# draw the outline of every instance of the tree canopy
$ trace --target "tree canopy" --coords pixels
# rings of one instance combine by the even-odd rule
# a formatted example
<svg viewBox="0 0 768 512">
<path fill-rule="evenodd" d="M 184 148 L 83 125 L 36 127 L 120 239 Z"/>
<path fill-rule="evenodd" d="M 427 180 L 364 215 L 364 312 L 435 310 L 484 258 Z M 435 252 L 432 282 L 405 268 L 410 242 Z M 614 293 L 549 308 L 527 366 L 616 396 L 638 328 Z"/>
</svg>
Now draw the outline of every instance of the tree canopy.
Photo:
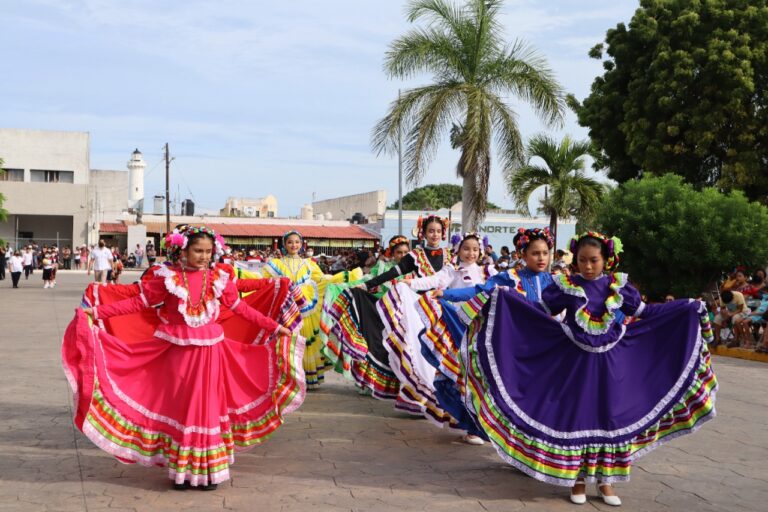
<svg viewBox="0 0 768 512">
<path fill-rule="evenodd" d="M 403 196 L 403 210 L 417 210 L 432 211 L 444 208 L 449 208 L 458 202 L 462 200 L 462 186 L 451 184 L 437 184 L 435 185 L 428 185 L 414 189 Z M 487 202 L 487 209 L 492 210 L 500 208 L 491 202 Z M 398 204 L 396 200 L 388 209 L 398 209 Z"/>
<path fill-rule="evenodd" d="M 491 169 L 491 150 L 494 145 L 502 170 L 514 166 L 523 156 L 523 146 L 515 110 L 508 103 L 509 97 L 525 101 L 547 125 L 562 124 L 565 102 L 562 90 L 545 60 L 529 47 L 519 41 L 507 43 L 501 20 L 502 0 L 410 0 L 405 9 L 409 23 L 423 23 L 392 42 L 385 58 L 385 70 L 389 77 L 409 80 L 422 73 L 432 74 L 432 83 L 404 91 L 391 105 L 387 113 L 373 128 L 372 145 L 375 152 L 395 153 L 403 137 L 404 172 L 409 183 L 418 184 L 425 174 L 441 142 L 453 130 L 452 145 L 460 151 L 456 174 L 463 180 L 462 226 L 464 230 L 474 230 L 484 217 Z"/>
<path fill-rule="evenodd" d="M 622 23 L 607 32 L 605 42 L 592 49 L 589 56 L 602 60 L 605 72 L 594 80 L 590 95 L 580 104 L 572 96 L 568 101 L 600 152 L 596 167 L 607 167 L 609 177 L 621 182 L 644 175 L 678 174 L 697 187 L 715 186 L 724 191 L 742 190 L 749 199 L 765 201 L 768 197 L 768 6 L 768 0 L 642 0 L 628 26 Z"/>
<path fill-rule="evenodd" d="M 618 236 L 623 241 L 624 252 L 621 256 L 620 270 L 627 272 L 643 293 L 658 299 L 669 293 L 679 297 L 696 297 L 713 285 L 721 274 L 739 265 L 755 268 L 768 263 L 768 208 L 756 202 L 750 202 L 739 190 L 726 195 L 711 187 L 698 191 L 679 176 L 669 174 L 661 177 L 648 177 L 627 182 L 608 193 L 597 213 L 597 227 L 607 234 Z"/>
<path fill-rule="evenodd" d="M 541 202 L 541 210 L 550 217 L 550 228 L 556 243 L 558 218 L 579 218 L 592 216 L 598 205 L 604 187 L 596 180 L 585 175 L 585 158 L 592 151 L 589 141 L 575 141 L 566 135 L 560 142 L 547 135 L 539 134 L 529 140 L 526 151 L 527 163 L 509 172 L 507 176 L 508 190 L 515 201 L 519 212 L 530 216 L 529 203 L 531 194 L 545 186 L 545 197 Z"/>
</svg>

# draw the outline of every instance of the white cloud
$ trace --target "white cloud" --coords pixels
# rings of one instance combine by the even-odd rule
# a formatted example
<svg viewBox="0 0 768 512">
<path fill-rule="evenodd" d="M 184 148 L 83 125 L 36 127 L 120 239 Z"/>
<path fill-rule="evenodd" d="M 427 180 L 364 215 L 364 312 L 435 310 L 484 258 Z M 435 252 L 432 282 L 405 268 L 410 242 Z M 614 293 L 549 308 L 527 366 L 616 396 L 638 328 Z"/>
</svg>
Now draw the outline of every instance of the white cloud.
<svg viewBox="0 0 768 512">
<path fill-rule="evenodd" d="M 379 188 L 397 192 L 396 160 L 372 155 L 369 146 L 370 130 L 396 96 L 398 88 L 429 81 L 426 75 L 406 84 L 386 80 L 381 68 L 387 45 L 410 27 L 402 15 L 404 2 L 365 0 L 297 0 L 290 2 L 185 1 L 33 0 L 4 6 L 4 30 L 0 34 L 0 58 L 11 71 L 0 84 L 0 96 L 4 97 L 3 126 L 82 130 L 91 132 L 94 167 L 123 168 L 132 148 L 139 147 L 152 165 L 159 160 L 162 143 L 169 142 L 176 159 L 174 164 L 184 175 L 199 204 L 217 209 L 234 190 L 247 189 L 257 196 L 270 192 L 279 195 L 282 213 L 293 213 L 316 192 L 319 198 Z M 605 30 L 628 18 L 637 2 L 596 0 L 590 2 L 509 0 L 503 15 L 508 38 L 522 37 L 544 54 L 566 89 L 583 98 L 600 66 L 585 55 L 589 48 L 601 40 Z M 456 180 L 454 170 L 457 154 L 444 143 L 424 183 Z M 513 101 L 525 137 L 544 129 L 529 110 Z M 490 200 L 508 206 L 500 171 L 494 171 Z M 579 137 L 587 135 L 570 116 L 563 132 Z M 159 185 L 160 173 L 153 173 L 146 187 L 149 194 Z"/>
</svg>

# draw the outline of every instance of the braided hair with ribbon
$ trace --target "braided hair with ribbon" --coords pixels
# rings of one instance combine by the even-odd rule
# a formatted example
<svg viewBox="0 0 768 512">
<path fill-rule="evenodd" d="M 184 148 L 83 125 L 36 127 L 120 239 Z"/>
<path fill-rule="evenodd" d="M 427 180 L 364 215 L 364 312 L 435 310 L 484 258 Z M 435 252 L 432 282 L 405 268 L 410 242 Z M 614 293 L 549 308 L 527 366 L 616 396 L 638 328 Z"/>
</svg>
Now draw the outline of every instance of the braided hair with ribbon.
<svg viewBox="0 0 768 512">
<path fill-rule="evenodd" d="M 384 256 L 391 259 L 393 255 L 396 248 L 401 245 L 406 245 L 410 250 L 410 243 L 408 239 L 404 236 L 400 235 L 396 235 L 390 239 L 387 247 L 384 251 Z"/>
<path fill-rule="evenodd" d="M 524 253 L 532 242 L 537 240 L 541 240 L 545 242 L 550 250 L 553 248 L 554 240 L 548 227 L 542 228 L 535 228 L 527 229 L 520 227 L 513 239 L 513 243 L 517 251 Z"/>
<path fill-rule="evenodd" d="M 428 226 L 433 223 L 439 223 L 442 228 L 442 240 L 446 240 L 449 228 L 449 219 L 434 215 L 430 215 L 426 217 L 419 217 L 417 222 L 418 238 L 420 241 L 424 240 Z"/>
<path fill-rule="evenodd" d="M 578 251 L 585 246 L 591 245 L 600 248 L 603 257 L 605 261 L 604 267 L 605 271 L 610 272 L 614 271 L 618 267 L 620 260 L 619 254 L 623 251 L 623 245 L 621 241 L 618 237 L 608 237 L 598 232 L 593 231 L 589 231 L 576 236 L 571 239 L 569 250 L 573 253 L 575 262 L 577 259 Z"/>
</svg>

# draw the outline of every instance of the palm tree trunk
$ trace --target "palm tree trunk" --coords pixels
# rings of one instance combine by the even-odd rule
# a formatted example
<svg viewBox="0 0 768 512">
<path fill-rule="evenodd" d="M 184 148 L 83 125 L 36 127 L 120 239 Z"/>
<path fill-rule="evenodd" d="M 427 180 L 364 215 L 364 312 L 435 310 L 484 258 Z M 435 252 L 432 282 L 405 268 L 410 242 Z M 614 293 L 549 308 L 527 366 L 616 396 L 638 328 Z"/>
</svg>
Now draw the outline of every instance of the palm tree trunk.
<svg viewBox="0 0 768 512">
<path fill-rule="evenodd" d="M 473 224 L 472 219 L 475 218 L 471 209 L 475 194 L 473 181 L 469 173 L 465 173 L 463 178 L 462 197 L 462 216 L 461 220 L 463 233 L 469 232 L 477 230 L 477 226 Z"/>
<path fill-rule="evenodd" d="M 558 218 L 557 213 L 553 210 L 550 214 L 550 231 L 553 238 L 553 245 L 555 251 L 557 248 L 557 234 Z"/>
</svg>

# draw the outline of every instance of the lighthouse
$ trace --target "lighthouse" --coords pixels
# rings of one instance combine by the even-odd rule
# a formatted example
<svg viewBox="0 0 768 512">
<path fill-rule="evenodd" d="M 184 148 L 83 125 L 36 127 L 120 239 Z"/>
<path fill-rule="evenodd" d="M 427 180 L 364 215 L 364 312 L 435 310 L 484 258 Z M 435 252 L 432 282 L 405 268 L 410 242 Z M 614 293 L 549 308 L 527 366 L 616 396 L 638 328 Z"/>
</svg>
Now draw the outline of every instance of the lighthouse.
<svg viewBox="0 0 768 512">
<path fill-rule="evenodd" d="M 129 174 L 128 207 L 132 209 L 143 210 L 144 188 L 144 173 L 146 164 L 140 151 L 137 148 L 132 154 L 130 159 L 127 164 Z"/>
</svg>

